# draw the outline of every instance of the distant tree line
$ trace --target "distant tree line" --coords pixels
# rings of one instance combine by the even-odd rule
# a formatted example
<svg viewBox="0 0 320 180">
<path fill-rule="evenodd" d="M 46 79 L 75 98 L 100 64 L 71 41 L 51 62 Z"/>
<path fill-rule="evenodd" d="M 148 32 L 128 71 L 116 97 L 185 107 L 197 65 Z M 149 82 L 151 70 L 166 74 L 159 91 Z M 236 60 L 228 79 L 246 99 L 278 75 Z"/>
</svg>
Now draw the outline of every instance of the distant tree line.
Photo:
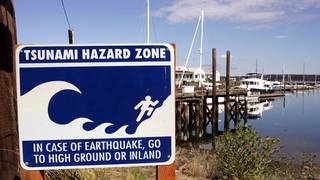
<svg viewBox="0 0 320 180">
<path fill-rule="evenodd" d="M 309 82 L 313 82 L 318 81 L 316 82 L 320 83 L 320 75 L 318 74 L 304 74 L 306 75 L 300 74 L 284 74 L 286 75 L 278 74 L 266 74 L 262 77 L 266 80 L 275 81 L 282 81 L 284 75 L 284 80 L 288 82 L 288 81 L 297 82 L 302 82 L 304 81 Z M 243 76 L 231 76 L 231 80 L 235 80 L 236 81 L 241 79 L 245 77 Z M 221 76 L 221 80 L 223 81 L 225 80 L 225 76 Z"/>
<path fill-rule="evenodd" d="M 287 75 L 277 74 L 266 74 L 268 75 L 264 75 L 264 79 L 274 81 L 282 81 L 284 76 L 284 80 L 287 81 L 312 81 L 312 82 L 316 81 L 320 82 L 320 75 L 316 74 L 285 74 Z"/>
</svg>

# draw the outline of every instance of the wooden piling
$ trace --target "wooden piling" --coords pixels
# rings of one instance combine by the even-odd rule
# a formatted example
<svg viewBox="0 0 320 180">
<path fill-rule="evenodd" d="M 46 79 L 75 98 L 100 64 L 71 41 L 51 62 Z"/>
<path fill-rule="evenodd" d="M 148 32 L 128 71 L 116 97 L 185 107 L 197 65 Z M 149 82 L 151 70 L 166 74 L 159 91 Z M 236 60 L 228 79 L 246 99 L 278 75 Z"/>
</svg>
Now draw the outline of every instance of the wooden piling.
<svg viewBox="0 0 320 180">
<path fill-rule="evenodd" d="M 188 141 L 196 139 L 200 139 L 204 133 L 211 135 L 211 132 L 207 132 L 206 130 L 208 126 L 212 125 L 215 119 L 218 120 L 218 112 L 214 113 L 213 110 L 216 105 L 217 108 L 218 104 L 217 101 L 212 104 L 207 104 L 207 99 L 212 97 L 211 91 L 208 91 L 204 94 L 199 93 L 189 94 L 177 94 L 176 104 L 178 104 L 176 113 L 177 117 L 177 133 L 183 136 L 178 138 L 184 141 Z M 233 90 L 229 92 L 229 96 L 230 96 L 228 105 L 229 111 L 228 117 L 233 121 L 236 128 L 240 127 L 240 123 L 243 119 L 246 124 L 247 117 L 246 98 L 247 91 L 244 91 Z M 216 127 L 212 126 L 212 136 L 210 138 L 212 139 L 213 151 L 215 146 L 214 138 L 214 134 L 220 131 L 215 131 Z M 226 97 L 225 92 L 221 93 L 219 89 L 216 100 L 219 97 Z M 229 128 L 230 126 L 226 127 Z"/>
<path fill-rule="evenodd" d="M 230 52 L 229 49 L 226 53 L 226 75 L 225 86 L 226 91 L 225 104 L 225 116 L 224 127 L 224 131 L 228 131 L 229 130 L 230 120 L 230 111 L 229 113 L 230 105 L 230 98 L 229 94 L 230 88 Z"/>
<path fill-rule="evenodd" d="M 211 122 L 211 117 L 210 119 L 208 118 L 207 107 L 208 105 L 207 104 L 208 90 L 207 93 L 205 97 L 203 99 L 203 105 L 202 109 L 203 113 L 202 130 L 202 134 L 203 132 L 202 136 L 204 136 L 206 133 L 207 120 Z"/>
<path fill-rule="evenodd" d="M 248 111 L 247 106 L 247 101 L 245 98 L 244 111 L 244 126 L 245 128 L 248 127 L 247 122 L 248 119 L 246 118 L 248 118 L 247 109 Z"/>
<path fill-rule="evenodd" d="M 200 102 L 197 102 L 194 104 L 195 108 L 195 116 L 194 120 L 195 120 L 194 122 L 195 136 L 197 140 L 199 139 L 200 129 L 199 130 L 201 118 L 200 117 Z"/>
<path fill-rule="evenodd" d="M 212 84 L 212 103 L 211 116 L 212 134 L 212 142 L 213 150 L 215 150 L 215 138 L 216 134 L 218 131 L 218 102 L 217 93 L 216 76 L 216 48 L 213 48 L 212 51 Z"/>
<path fill-rule="evenodd" d="M 181 135 L 182 131 L 181 133 L 182 127 L 182 105 L 180 104 L 183 104 L 179 101 L 177 102 L 176 103 L 176 142 L 178 145 L 181 141 Z"/>
<path fill-rule="evenodd" d="M 236 96 L 235 103 L 235 110 L 234 125 L 236 129 L 238 129 L 240 120 L 240 109 L 239 105 L 240 107 L 240 101 L 239 103 L 240 99 L 239 101 L 239 96 Z"/>
<path fill-rule="evenodd" d="M 198 124 L 199 128 L 198 126 L 199 131 L 198 138 L 201 138 L 203 135 L 204 134 L 203 129 L 203 123 L 205 120 L 205 118 L 203 110 L 204 108 L 203 109 L 204 105 L 203 100 L 199 100 L 199 124 L 198 122 L 199 126 Z"/>
<path fill-rule="evenodd" d="M 182 117 L 183 123 L 183 139 L 185 142 L 188 138 L 188 108 L 189 106 L 187 104 L 183 103 L 183 114 L 182 112 L 183 118 Z"/>
<path fill-rule="evenodd" d="M 213 85 L 212 92 L 212 109 L 213 107 L 212 116 L 212 125 L 214 126 L 213 128 L 215 131 L 214 135 L 218 130 L 218 119 L 214 118 L 217 116 L 215 116 L 218 112 L 217 95 L 216 75 L 216 48 L 213 48 L 212 51 L 212 57 L 213 55 L 212 62 L 212 81 Z"/>
<path fill-rule="evenodd" d="M 188 118 L 189 116 L 188 123 L 188 134 L 189 138 L 192 137 L 193 125 L 194 116 L 193 103 L 191 100 L 189 103 L 189 114 Z"/>
</svg>

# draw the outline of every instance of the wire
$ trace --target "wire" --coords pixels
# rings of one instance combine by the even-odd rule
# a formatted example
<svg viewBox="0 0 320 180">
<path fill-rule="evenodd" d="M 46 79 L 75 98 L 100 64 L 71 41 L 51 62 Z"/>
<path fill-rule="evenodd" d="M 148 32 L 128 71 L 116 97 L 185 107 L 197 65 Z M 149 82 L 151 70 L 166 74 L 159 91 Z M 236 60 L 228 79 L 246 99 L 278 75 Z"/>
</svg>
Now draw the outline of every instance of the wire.
<svg viewBox="0 0 320 180">
<path fill-rule="evenodd" d="M 61 2 L 64 12 L 67 22 L 67 23 L 69 27 L 70 30 L 71 28 L 70 23 L 68 17 L 67 12 L 65 8 L 64 2 L 65 1 L 61 0 Z"/>
</svg>

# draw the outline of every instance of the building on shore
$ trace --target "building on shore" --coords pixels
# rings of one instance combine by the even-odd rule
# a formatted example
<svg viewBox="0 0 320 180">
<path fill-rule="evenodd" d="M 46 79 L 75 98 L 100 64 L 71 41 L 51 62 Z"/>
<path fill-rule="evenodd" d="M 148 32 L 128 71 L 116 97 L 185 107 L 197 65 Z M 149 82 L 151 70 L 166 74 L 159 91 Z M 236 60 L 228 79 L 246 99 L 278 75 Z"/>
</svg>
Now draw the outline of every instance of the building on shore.
<svg viewBox="0 0 320 180">
<path fill-rule="evenodd" d="M 176 85 L 178 85 L 183 75 L 182 83 L 197 82 L 198 82 L 200 78 L 199 79 L 200 74 L 202 76 L 201 79 L 205 82 L 212 82 L 212 72 L 208 71 L 205 71 L 201 69 L 193 67 L 187 68 L 186 68 L 182 66 L 176 66 Z M 216 80 L 217 82 L 220 81 L 220 74 L 217 70 L 216 75 Z"/>
</svg>

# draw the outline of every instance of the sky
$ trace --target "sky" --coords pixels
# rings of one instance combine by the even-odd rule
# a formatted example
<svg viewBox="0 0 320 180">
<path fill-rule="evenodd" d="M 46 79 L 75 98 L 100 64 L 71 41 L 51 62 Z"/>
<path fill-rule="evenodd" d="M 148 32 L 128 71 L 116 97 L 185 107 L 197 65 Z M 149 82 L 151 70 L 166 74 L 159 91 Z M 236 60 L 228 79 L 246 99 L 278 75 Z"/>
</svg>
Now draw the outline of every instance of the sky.
<svg viewBox="0 0 320 180">
<path fill-rule="evenodd" d="M 203 68 L 210 71 L 212 60 L 212 48 L 217 48 L 217 69 L 221 74 L 225 73 L 225 51 L 230 50 L 232 56 L 231 63 L 231 75 L 242 75 L 248 72 L 255 72 L 257 67 L 259 72 L 266 73 L 287 74 L 320 74 L 320 0 L 150 0 L 150 43 L 175 43 L 177 56 L 176 64 L 184 67 L 201 11 L 204 10 L 203 57 Z M 75 44 L 126 44 L 147 43 L 147 0 L 63 0 L 71 28 L 75 34 Z M 14 0 L 17 30 L 18 44 L 68 44 L 68 32 L 69 28 L 62 5 L 61 0 Z M 194 46 L 191 51 L 188 67 L 199 67 L 200 32 L 195 37 Z"/>
</svg>

